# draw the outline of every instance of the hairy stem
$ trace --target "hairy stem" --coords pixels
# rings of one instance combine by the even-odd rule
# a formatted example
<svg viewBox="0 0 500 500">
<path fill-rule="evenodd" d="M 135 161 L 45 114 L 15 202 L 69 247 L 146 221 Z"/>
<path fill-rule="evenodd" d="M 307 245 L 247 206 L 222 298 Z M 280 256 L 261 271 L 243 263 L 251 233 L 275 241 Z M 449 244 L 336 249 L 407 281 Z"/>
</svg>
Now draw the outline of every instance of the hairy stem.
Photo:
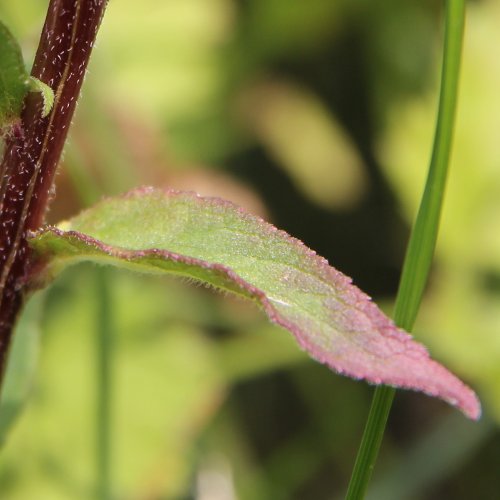
<svg viewBox="0 0 500 500">
<path fill-rule="evenodd" d="M 430 269 L 436 243 L 450 155 L 454 125 L 463 34 L 465 19 L 465 0 L 446 0 L 444 51 L 439 106 L 432 155 L 427 180 L 416 221 L 410 238 L 395 306 L 395 323 L 409 332 L 412 328 L 419 308 Z M 395 392 L 391 387 L 381 386 L 376 389 L 365 429 L 346 497 L 347 500 L 358 500 L 364 497 L 379 451 Z"/>
<path fill-rule="evenodd" d="M 38 229 L 43 223 L 47 207 L 53 191 L 54 177 L 74 111 L 99 25 L 108 0 L 51 0 L 31 75 L 51 87 L 55 94 L 54 106 L 48 116 L 42 117 L 43 101 L 39 93 L 27 93 L 21 117 L 21 132 L 8 138 L 0 168 L 0 380 L 3 376 L 14 323 L 28 293 L 32 263 L 26 237 L 29 232 Z"/>
</svg>

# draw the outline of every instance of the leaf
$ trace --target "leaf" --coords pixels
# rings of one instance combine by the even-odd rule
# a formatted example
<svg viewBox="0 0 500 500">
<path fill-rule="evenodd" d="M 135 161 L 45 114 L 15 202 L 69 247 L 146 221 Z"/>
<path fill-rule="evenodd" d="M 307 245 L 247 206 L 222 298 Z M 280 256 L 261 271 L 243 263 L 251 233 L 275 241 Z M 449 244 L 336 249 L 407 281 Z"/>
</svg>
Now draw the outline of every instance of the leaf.
<svg viewBox="0 0 500 500">
<path fill-rule="evenodd" d="M 313 357 L 339 373 L 376 384 L 384 384 L 421 391 L 440 398 L 460 408 L 468 417 L 476 419 L 480 414 L 480 406 L 475 394 L 457 378 L 430 357 L 423 346 L 413 341 L 411 336 L 395 326 L 364 293 L 352 284 L 349 278 L 328 265 L 327 261 L 292 237 L 228 202 L 214 198 L 203 198 L 194 194 L 142 188 L 122 197 L 107 199 L 57 228 L 45 227 L 30 239 L 30 243 L 40 258 L 45 260 L 47 277 L 52 277 L 68 265 L 81 261 L 92 261 L 150 273 L 171 273 L 201 281 L 217 288 L 250 298 L 259 304 L 271 321 L 291 331 L 301 347 Z"/>
<path fill-rule="evenodd" d="M 29 77 L 29 90 L 32 92 L 40 92 L 42 96 L 43 101 L 42 114 L 42 118 L 46 118 L 52 109 L 54 102 L 55 97 L 53 91 L 51 87 L 40 80 L 34 77 Z"/>
<path fill-rule="evenodd" d="M 0 23 L 0 128 L 11 125 L 20 115 L 24 97 L 28 90 L 29 77 L 26 71 L 23 60 L 21 50 L 16 40 L 4 24 Z"/>
<path fill-rule="evenodd" d="M 29 302 L 16 326 L 6 372 L 4 386 L 0 400 L 0 447 L 6 440 L 9 432 L 22 410 L 24 405 L 30 394 L 37 364 L 39 341 L 39 323 L 42 301 L 41 295 L 36 295 Z"/>
</svg>

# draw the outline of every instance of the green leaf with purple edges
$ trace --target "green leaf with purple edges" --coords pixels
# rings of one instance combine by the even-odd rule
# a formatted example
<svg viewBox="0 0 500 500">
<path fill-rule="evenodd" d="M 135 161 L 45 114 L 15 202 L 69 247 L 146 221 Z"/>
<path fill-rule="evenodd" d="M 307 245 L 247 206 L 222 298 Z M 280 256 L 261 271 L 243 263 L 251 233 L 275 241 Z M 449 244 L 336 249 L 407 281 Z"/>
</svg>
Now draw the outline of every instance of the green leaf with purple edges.
<svg viewBox="0 0 500 500">
<path fill-rule="evenodd" d="M 68 265 L 82 261 L 90 261 L 151 273 L 169 273 L 191 278 L 246 297 L 259 304 L 271 321 L 289 330 L 295 337 L 299 345 L 314 358 L 339 373 L 376 384 L 384 384 L 421 391 L 429 395 L 438 397 L 459 408 L 470 418 L 477 419 L 480 414 L 480 406 L 475 393 L 441 365 L 430 358 L 424 346 L 415 342 L 410 335 L 395 326 L 364 293 L 351 283 L 350 279 L 329 265 L 327 261 L 295 239 L 262 220 L 223 200 L 199 197 L 195 194 L 144 188 L 116 198 L 106 199 L 57 228 L 48 227 L 41 230 L 29 240 L 38 257 L 46 262 L 47 277 L 51 278 Z"/>
</svg>

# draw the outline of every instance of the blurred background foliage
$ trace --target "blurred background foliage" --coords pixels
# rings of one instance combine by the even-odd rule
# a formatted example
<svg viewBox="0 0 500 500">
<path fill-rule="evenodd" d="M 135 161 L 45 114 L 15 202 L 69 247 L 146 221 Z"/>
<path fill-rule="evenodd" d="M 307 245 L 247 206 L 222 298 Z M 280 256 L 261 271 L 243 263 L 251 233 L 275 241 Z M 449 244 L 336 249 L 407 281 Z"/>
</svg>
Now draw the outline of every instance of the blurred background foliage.
<svg viewBox="0 0 500 500">
<path fill-rule="evenodd" d="M 96 199 L 143 184 L 174 187 L 227 198 L 263 216 L 318 251 L 390 312 L 409 229 L 420 197 L 433 135 L 441 50 L 442 4 L 429 0 L 308 0 L 111 0 L 103 24 L 58 180 L 57 196 L 49 216 L 52 223 L 73 214 Z M 114 329 L 112 370 L 112 475 L 116 499 L 267 500 L 340 498 L 347 484 L 373 389 L 332 374 L 300 352 L 288 334 L 268 324 L 259 312 L 247 304 L 183 282 L 113 272 L 105 273 L 110 287 Z M 415 333 L 438 358 L 477 389 L 485 407 L 482 422 L 472 424 L 441 403 L 413 393 L 398 393 L 369 499 L 498 499 L 500 440 L 497 424 L 500 419 L 500 116 L 499 1 L 469 1 L 456 140 L 436 262 Z M 99 269 L 84 265 L 67 271 L 49 290 L 34 297 L 19 324 L 0 421 L 0 489 L 2 499 L 44 499 L 95 498 L 98 284 Z M 0 17 L 21 41 L 27 62 L 33 58 L 48 1 L 1 2 Z"/>
</svg>

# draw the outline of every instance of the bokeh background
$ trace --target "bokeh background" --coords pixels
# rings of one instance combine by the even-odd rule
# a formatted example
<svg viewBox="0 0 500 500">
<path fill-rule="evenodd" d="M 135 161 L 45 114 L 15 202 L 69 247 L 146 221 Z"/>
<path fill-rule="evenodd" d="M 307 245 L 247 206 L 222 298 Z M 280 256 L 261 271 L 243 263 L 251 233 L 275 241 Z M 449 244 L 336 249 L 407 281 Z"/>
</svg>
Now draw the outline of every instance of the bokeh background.
<svg viewBox="0 0 500 500">
<path fill-rule="evenodd" d="M 166 0 L 110 0 L 58 178 L 57 194 L 49 216 L 52 223 L 68 217 L 103 196 L 120 193 L 139 185 L 169 186 L 227 198 L 262 216 L 314 248 L 370 295 L 390 314 L 410 226 L 415 215 L 430 154 L 435 115 L 441 53 L 443 2 L 422 0 Z M 262 314 L 251 305 L 181 281 L 138 276 L 110 270 L 104 274 L 110 290 L 114 326 L 112 370 L 112 480 L 116 499 L 276 500 L 338 499 L 345 491 L 374 388 L 337 376 L 301 353 L 287 333 L 267 323 Z M 398 392 L 369 499 L 499 499 L 500 486 L 500 211 L 500 2 L 493 0 L 469 1 L 457 128 L 441 234 L 429 286 L 414 334 L 444 363 L 476 389 L 485 407 L 482 421 L 473 424 L 442 403 L 416 393 Z M 0 455 L 0 495 L 2 499 L 88 499 L 96 496 L 97 357 L 101 270 L 90 265 L 72 268 L 31 301 L 20 323 L 0 426 L 4 442 Z M 27 64 L 33 59 L 48 0 L 0 2 L 0 17 L 21 41 Z"/>
</svg>

